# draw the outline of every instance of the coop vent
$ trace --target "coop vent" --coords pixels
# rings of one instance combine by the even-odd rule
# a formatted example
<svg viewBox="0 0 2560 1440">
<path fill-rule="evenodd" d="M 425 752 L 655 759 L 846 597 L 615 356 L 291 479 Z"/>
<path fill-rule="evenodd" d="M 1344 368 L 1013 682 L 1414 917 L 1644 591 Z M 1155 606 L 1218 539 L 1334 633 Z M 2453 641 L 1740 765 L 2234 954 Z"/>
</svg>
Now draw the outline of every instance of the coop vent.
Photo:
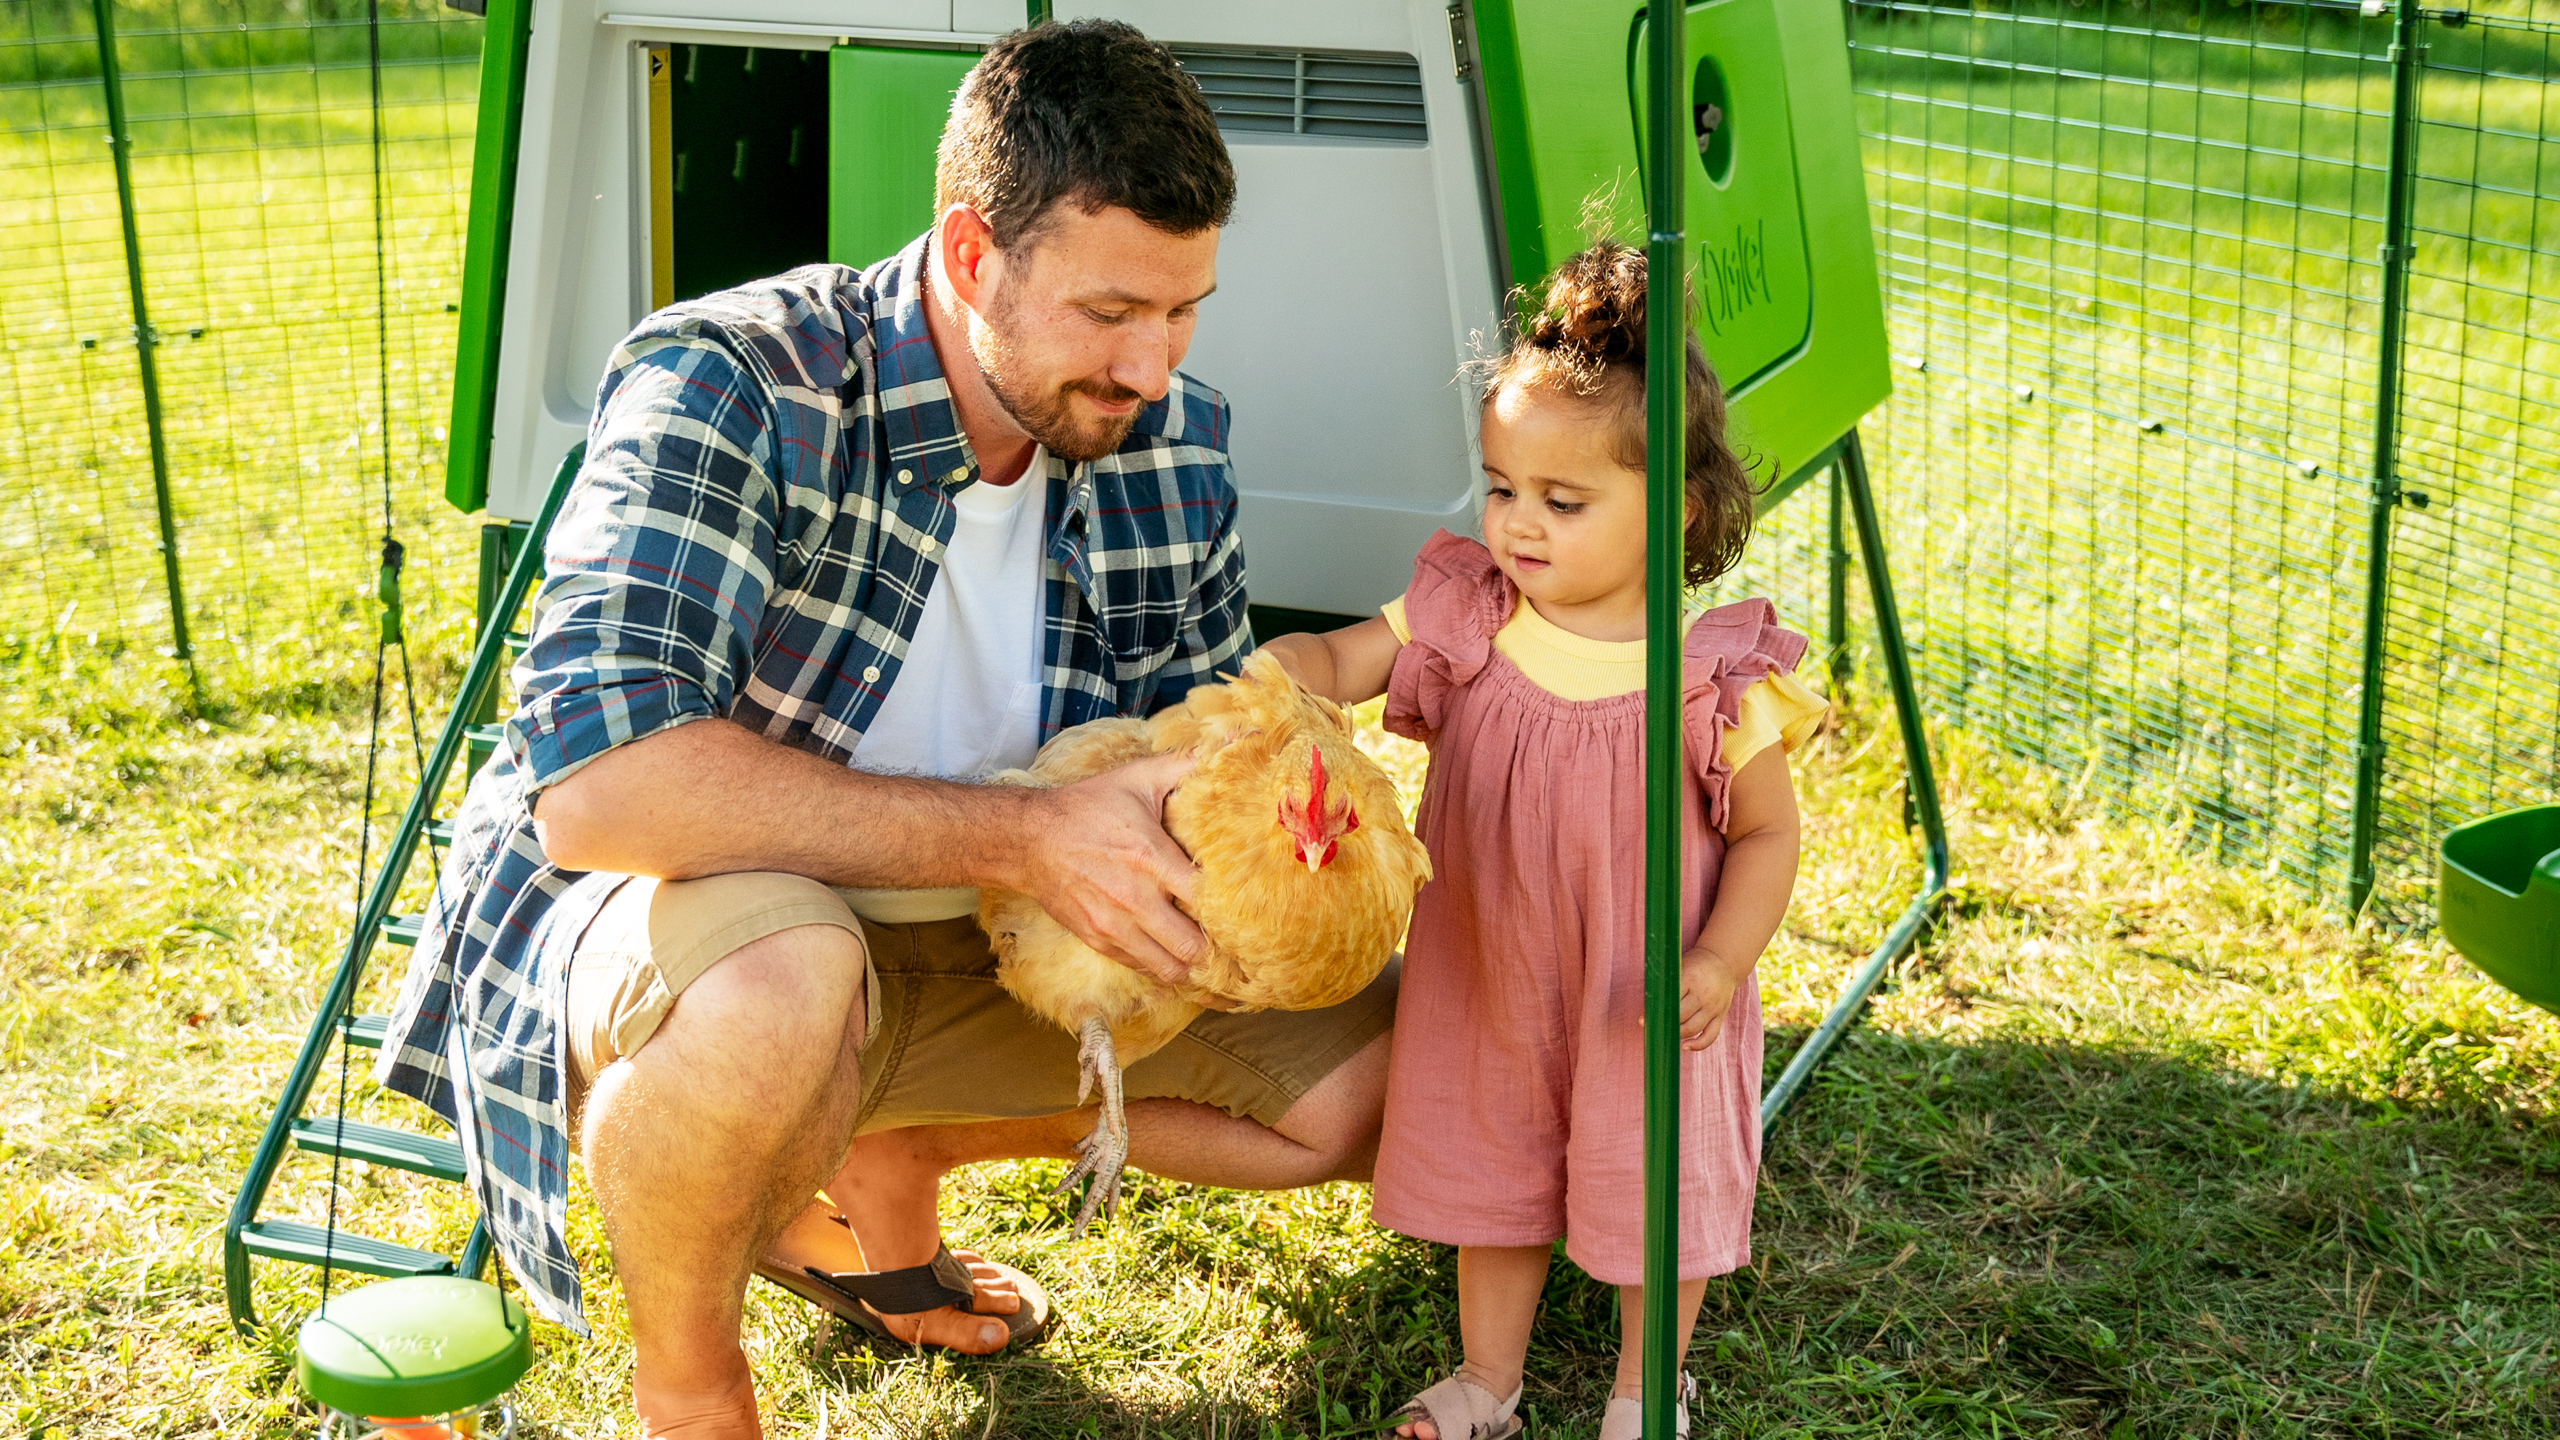
<svg viewBox="0 0 2560 1440">
<path fill-rule="evenodd" d="M 1393 54 L 1266 50 L 1229 50 L 1176 46 L 1172 50 L 1179 64 L 1200 86 L 1222 131 L 1233 134 L 1269 134 L 1359 139 L 1420 144 L 1427 140 L 1423 92 L 1419 64 L 1411 56 Z"/>
</svg>

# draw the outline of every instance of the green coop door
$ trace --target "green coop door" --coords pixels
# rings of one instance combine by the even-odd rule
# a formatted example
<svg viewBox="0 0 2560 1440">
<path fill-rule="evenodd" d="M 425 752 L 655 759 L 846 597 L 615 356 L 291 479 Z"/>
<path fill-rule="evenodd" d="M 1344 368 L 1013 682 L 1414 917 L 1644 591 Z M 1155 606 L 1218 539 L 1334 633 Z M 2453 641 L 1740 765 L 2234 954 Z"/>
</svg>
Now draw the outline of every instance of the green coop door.
<svg viewBox="0 0 2560 1440">
<path fill-rule="evenodd" d="M 1787 89 L 1786 58 L 1775 7 L 1781 0 L 1719 0 L 1690 7 L 1686 12 L 1690 111 L 1698 144 L 1691 156 L 1686 223 L 1699 336 L 1729 393 L 1742 390 L 1805 346 L 1811 325 L 1812 283 Z M 1632 58 L 1644 55 L 1648 43 L 1641 24 L 1632 47 L 1629 85 L 1641 156 L 1648 87 Z"/>
<path fill-rule="evenodd" d="M 979 57 L 978 53 L 844 45 L 831 50 L 828 215 L 828 257 L 832 262 L 862 267 L 895 253 L 933 222 L 935 150 L 959 82 Z"/>
</svg>

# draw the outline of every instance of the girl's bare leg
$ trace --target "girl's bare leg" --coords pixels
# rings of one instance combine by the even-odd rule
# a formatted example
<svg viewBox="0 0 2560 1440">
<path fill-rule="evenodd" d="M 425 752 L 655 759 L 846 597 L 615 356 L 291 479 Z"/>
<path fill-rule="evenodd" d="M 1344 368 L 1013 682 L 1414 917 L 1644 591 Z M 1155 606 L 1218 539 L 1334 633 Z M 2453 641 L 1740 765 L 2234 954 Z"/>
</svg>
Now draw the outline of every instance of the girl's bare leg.
<svg viewBox="0 0 2560 1440">
<path fill-rule="evenodd" d="M 1642 1398 L 1642 1286 L 1623 1286 L 1619 1289 L 1621 1304 L 1622 1347 L 1612 1397 Z M 1677 1289 L 1678 1354 L 1686 1356 L 1707 1284 L 1705 1279 L 1680 1282 Z"/>
<path fill-rule="evenodd" d="M 1458 1279 L 1463 1361 L 1459 1374 L 1499 1399 L 1507 1397 L 1521 1385 L 1529 1337 L 1550 1261 L 1551 1245 L 1518 1247 L 1459 1247 Z M 1399 1426 L 1395 1434 L 1421 1440 L 1437 1440 L 1437 1429 L 1426 1421 Z"/>
</svg>

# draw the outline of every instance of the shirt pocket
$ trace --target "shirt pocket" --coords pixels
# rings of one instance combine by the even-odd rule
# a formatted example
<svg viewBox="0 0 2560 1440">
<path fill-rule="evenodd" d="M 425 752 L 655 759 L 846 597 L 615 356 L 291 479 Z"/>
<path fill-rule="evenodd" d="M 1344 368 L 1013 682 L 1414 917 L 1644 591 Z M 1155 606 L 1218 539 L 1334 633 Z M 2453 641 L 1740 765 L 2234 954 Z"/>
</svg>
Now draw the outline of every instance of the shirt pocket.
<svg viewBox="0 0 2560 1440">
<path fill-rule="evenodd" d="M 1147 592 L 1132 603 L 1103 616 L 1102 635 L 1114 682 L 1124 689 L 1147 680 L 1171 658 L 1181 638 L 1182 595 L 1161 576 L 1149 575 Z"/>
<path fill-rule="evenodd" d="M 1039 681 L 1018 683 L 993 727 L 970 775 L 980 779 L 1002 770 L 1029 767 L 1040 746 L 1043 687 Z"/>
</svg>

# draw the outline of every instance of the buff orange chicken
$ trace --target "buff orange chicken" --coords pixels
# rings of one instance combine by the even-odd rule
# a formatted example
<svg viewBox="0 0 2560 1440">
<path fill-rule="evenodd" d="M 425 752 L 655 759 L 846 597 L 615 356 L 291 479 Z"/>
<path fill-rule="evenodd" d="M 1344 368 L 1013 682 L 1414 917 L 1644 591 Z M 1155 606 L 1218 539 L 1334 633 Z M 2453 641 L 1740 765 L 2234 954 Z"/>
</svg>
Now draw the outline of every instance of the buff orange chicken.
<svg viewBox="0 0 2560 1440">
<path fill-rule="evenodd" d="M 1128 1142 L 1121 1072 L 1163 1046 L 1208 1008 L 1305 1010 L 1342 1003 L 1376 979 L 1404 930 L 1416 893 L 1431 873 L 1426 851 L 1405 824 L 1391 779 L 1357 747 L 1343 710 L 1299 687 L 1274 657 L 1256 654 L 1233 682 L 1203 686 L 1150 720 L 1104 719 L 1066 730 L 1044 746 L 1030 768 L 997 777 L 1000 782 L 1057 787 L 1154 754 L 1190 752 L 1198 762 L 1165 803 L 1165 828 L 1198 865 L 1195 916 L 1210 944 L 1185 987 L 1173 987 L 1093 951 L 1024 895 L 984 891 L 978 916 L 998 959 L 997 980 L 1021 1004 L 1080 1039 L 1080 1101 L 1100 1089 L 1102 1115 L 1060 1188 L 1093 1179 L 1074 1223 L 1078 1232 L 1116 1206 Z"/>
</svg>

